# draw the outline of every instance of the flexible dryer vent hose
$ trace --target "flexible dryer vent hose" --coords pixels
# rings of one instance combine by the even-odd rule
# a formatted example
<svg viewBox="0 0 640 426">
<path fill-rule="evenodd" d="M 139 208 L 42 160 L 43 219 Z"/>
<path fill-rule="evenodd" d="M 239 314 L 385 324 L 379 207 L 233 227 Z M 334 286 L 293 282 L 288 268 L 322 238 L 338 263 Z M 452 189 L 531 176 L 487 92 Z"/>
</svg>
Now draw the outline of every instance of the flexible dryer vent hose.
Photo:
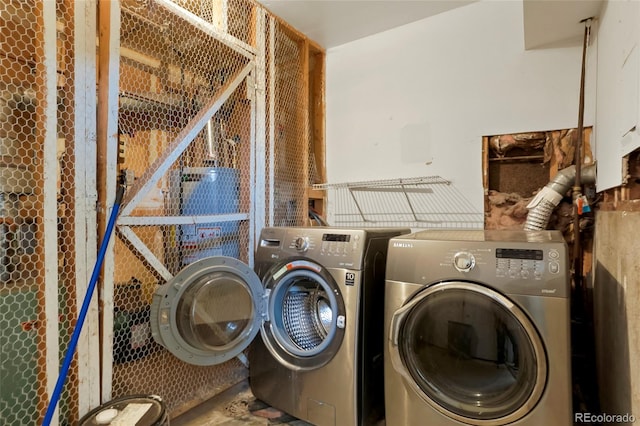
<svg viewBox="0 0 640 426">
<path fill-rule="evenodd" d="M 576 170 L 575 166 L 571 166 L 559 171 L 555 177 L 535 196 L 527 206 L 529 212 L 524 227 L 525 230 L 542 230 L 546 229 L 551 214 L 574 183 L 576 175 Z M 595 183 L 596 173 L 596 167 L 594 163 L 593 165 L 585 166 L 581 169 L 581 182 L 584 184 L 590 184 Z"/>
</svg>

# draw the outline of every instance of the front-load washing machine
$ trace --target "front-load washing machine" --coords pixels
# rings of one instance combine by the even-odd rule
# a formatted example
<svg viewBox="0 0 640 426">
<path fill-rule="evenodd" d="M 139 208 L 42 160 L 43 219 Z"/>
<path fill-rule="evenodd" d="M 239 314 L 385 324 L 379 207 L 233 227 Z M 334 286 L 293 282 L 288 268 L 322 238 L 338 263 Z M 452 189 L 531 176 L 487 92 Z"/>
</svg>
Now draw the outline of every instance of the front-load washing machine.
<svg viewBox="0 0 640 426">
<path fill-rule="evenodd" d="M 390 242 L 387 267 L 385 322 L 385 391 L 387 424 L 408 426 L 501 425 L 537 426 L 542 425 L 572 425 L 572 409 L 570 347 L 570 289 L 566 243 L 558 231 L 429 230 L 394 238 Z"/>
<path fill-rule="evenodd" d="M 250 385 L 255 397 L 293 416 L 319 426 L 342 426 L 371 424 L 384 414 L 383 343 L 384 284 L 387 252 L 390 238 L 407 233 L 408 229 L 343 229 L 323 227 L 295 228 L 263 228 L 255 255 L 255 270 L 234 258 L 219 256 L 201 259 L 187 266 L 154 294 L 151 313 L 152 334 L 156 340 L 183 361 L 198 365 L 218 364 L 238 355 L 260 334 L 248 352 Z"/>
</svg>

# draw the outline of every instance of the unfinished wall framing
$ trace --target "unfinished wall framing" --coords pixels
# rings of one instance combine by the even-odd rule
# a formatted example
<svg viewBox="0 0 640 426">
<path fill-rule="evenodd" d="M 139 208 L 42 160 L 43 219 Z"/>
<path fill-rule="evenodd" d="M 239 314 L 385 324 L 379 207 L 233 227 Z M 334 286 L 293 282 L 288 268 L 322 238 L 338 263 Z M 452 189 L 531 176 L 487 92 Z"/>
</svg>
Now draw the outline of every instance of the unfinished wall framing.
<svg viewBox="0 0 640 426">
<path fill-rule="evenodd" d="M 128 178 L 127 194 L 97 290 L 93 296 L 52 424 L 75 424 L 87 411 L 112 398 L 134 393 L 161 395 L 173 417 L 247 377 L 247 367 L 237 358 L 218 367 L 193 367 L 181 362 L 154 343 L 148 333 L 149 300 L 155 288 L 189 262 L 203 255 L 226 254 L 252 264 L 255 237 L 264 225 L 307 225 L 309 185 L 324 178 L 324 50 L 251 0 L 122 0 L 63 0 L 36 2 L 9 0 L 0 5 L 0 293 L 0 419 L 7 424 L 40 424 L 44 418 L 95 263 L 98 245 L 114 200 L 117 177 L 122 170 Z M 214 173 L 218 178 L 205 196 L 195 194 L 201 176 Z M 322 203 L 322 194 L 314 194 L 317 203 Z M 216 194 L 213 208 L 209 195 Z"/>
<path fill-rule="evenodd" d="M 0 253 L 0 418 L 4 424 L 41 424 L 59 375 L 60 365 L 69 344 L 79 304 L 84 296 L 91 266 L 95 259 L 95 148 L 96 2 L 58 0 L 54 2 L 4 1 L 0 7 L 0 161 L 0 208 L 1 212 Z M 97 304 L 94 298 L 85 323 L 85 332 L 81 335 L 51 424 L 76 422 L 80 413 L 99 403 L 99 360 Z"/>
<path fill-rule="evenodd" d="M 114 316 L 108 308 L 103 322 L 103 399 L 130 394 L 151 393 L 161 395 L 173 417 L 248 377 L 241 357 L 213 367 L 195 367 L 179 360 L 152 341 L 148 324 L 151 298 L 156 288 L 194 260 L 217 255 L 232 256 L 252 266 L 256 238 L 262 227 L 270 225 L 307 225 L 310 176 L 323 176 L 323 152 L 324 134 L 314 129 L 323 128 L 324 103 L 315 99 L 323 89 L 323 50 L 251 0 L 189 1 L 184 2 L 127 0 L 121 3 L 117 18 L 108 23 L 112 38 L 104 41 L 118 47 L 119 55 L 105 64 L 120 63 L 109 79 L 111 85 L 117 80 L 117 90 L 104 90 L 104 106 L 118 104 L 117 132 L 105 132 L 102 151 L 111 156 L 118 147 L 117 163 L 103 171 L 108 185 L 124 170 L 128 187 L 116 228 L 117 236 L 106 271 L 102 295 L 105 308 L 112 299 Z M 108 189 L 101 199 L 106 207 L 111 194 Z M 106 128 L 115 118 L 105 117 Z"/>
<path fill-rule="evenodd" d="M 483 185 L 485 193 L 485 229 L 522 229 L 528 213 L 526 206 L 536 193 L 543 187 L 561 170 L 574 164 L 575 140 L 577 136 L 577 129 L 566 129 L 562 130 L 530 132 L 483 137 Z M 562 230 L 567 237 L 572 218 L 572 204 L 570 200 L 559 205 L 550 221 L 549 228 Z M 590 146 L 590 138 L 592 131 L 590 127 L 584 129 L 582 152 L 585 164 L 593 164 L 593 157 Z"/>
</svg>

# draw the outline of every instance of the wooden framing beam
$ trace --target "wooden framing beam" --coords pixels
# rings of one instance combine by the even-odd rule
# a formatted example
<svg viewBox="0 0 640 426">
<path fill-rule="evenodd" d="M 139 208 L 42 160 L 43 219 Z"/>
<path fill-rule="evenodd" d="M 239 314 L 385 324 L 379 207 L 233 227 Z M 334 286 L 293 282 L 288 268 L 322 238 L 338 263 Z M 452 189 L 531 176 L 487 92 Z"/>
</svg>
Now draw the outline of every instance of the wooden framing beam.
<svg viewBox="0 0 640 426">
<path fill-rule="evenodd" d="M 98 83 L 96 177 L 98 192 L 97 226 L 99 235 L 104 235 L 109 214 L 109 206 L 113 206 L 115 199 L 117 175 L 118 123 L 118 108 L 120 49 L 120 2 L 108 0 L 98 0 L 98 30 L 99 38 L 98 61 Z M 114 238 L 109 243 L 103 266 L 103 282 L 100 288 L 102 318 L 101 339 L 102 355 L 101 359 L 102 367 L 101 400 L 106 401 L 111 399 L 113 365 L 113 287 L 115 264 Z"/>
<path fill-rule="evenodd" d="M 55 387 L 59 373 L 59 327 L 58 278 L 57 269 L 58 265 L 57 218 L 57 165 L 56 161 L 57 141 L 57 104 L 56 21 L 55 2 L 42 2 L 36 7 L 39 35 L 36 52 L 38 58 L 36 70 L 40 83 L 36 91 L 36 122 L 39 127 L 36 133 L 36 138 L 42 149 L 35 150 L 41 161 L 37 162 L 39 169 L 33 174 L 41 176 L 33 192 L 37 195 L 38 210 L 42 215 L 36 232 L 38 259 L 36 268 L 39 272 L 36 279 L 38 283 L 38 299 L 43 300 L 45 332 L 44 339 L 45 349 L 39 343 L 38 369 L 44 371 L 46 380 L 39 382 L 37 386 L 46 388 L 38 392 L 42 418 Z M 52 425 L 58 425 L 58 408 L 52 420 Z"/>
<path fill-rule="evenodd" d="M 292 39 L 299 42 L 304 42 L 309 45 L 310 49 L 321 52 L 325 52 L 324 48 L 323 48 L 316 42 L 312 40 L 308 39 L 308 37 L 278 16 L 270 12 L 272 18 L 276 20 L 277 24 L 281 27 L 280 29 L 288 35 Z"/>
<path fill-rule="evenodd" d="M 243 221 L 249 219 L 249 213 L 233 213 L 229 214 L 204 215 L 190 216 L 127 216 L 121 217 L 118 221 L 118 226 L 149 226 L 172 225 L 190 225 L 208 223 Z"/>
<path fill-rule="evenodd" d="M 97 0 L 73 1 L 67 0 L 69 9 L 73 11 L 74 22 L 72 46 L 74 63 L 66 64 L 67 68 L 73 68 L 73 104 L 69 105 L 75 112 L 72 139 L 68 141 L 75 158 L 73 182 L 74 186 L 72 206 L 73 215 L 74 247 L 68 247 L 75 259 L 73 264 L 74 289 L 68 294 L 76 293 L 76 307 L 82 306 L 97 256 L 97 223 L 96 206 L 98 185 L 95 165 L 97 153 L 96 136 L 97 132 L 96 81 L 96 56 L 95 35 L 97 31 Z M 100 317 L 97 290 L 93 295 L 78 345 L 78 369 L 77 408 L 79 418 L 100 404 Z"/>
<path fill-rule="evenodd" d="M 254 47 L 234 37 L 226 32 L 221 31 L 218 27 L 203 19 L 178 5 L 170 0 L 152 0 L 156 4 L 187 21 L 195 27 L 212 37 L 233 50 L 251 60 L 255 57 L 256 50 Z"/>
<path fill-rule="evenodd" d="M 129 226 L 125 226 L 119 225 L 117 229 L 118 234 L 128 240 L 136 250 L 154 270 L 168 282 L 173 276 L 173 275 L 146 245 Z"/>
<path fill-rule="evenodd" d="M 268 16 L 268 36 L 268 42 L 266 48 L 266 57 L 269 58 L 267 74 L 267 85 L 266 89 L 268 108 L 268 129 L 267 143 L 269 151 L 269 162 L 267 170 L 268 174 L 268 199 L 267 226 L 273 226 L 275 219 L 275 211 L 273 202 L 275 195 L 275 188 L 274 184 L 275 172 L 275 142 L 276 144 L 275 129 L 276 124 L 275 115 L 276 104 L 275 93 L 276 74 L 275 59 L 275 42 L 276 20 L 273 16 Z"/>
<path fill-rule="evenodd" d="M 253 136 L 252 144 L 255 148 L 254 158 L 255 170 L 252 174 L 255 178 L 253 187 L 254 192 L 251 198 L 253 206 L 253 218 L 251 222 L 253 226 L 250 232 L 253 241 L 258 241 L 259 234 L 265 225 L 266 202 L 265 198 L 266 190 L 266 154 L 267 142 L 266 133 L 267 129 L 266 116 L 267 112 L 266 103 L 267 90 L 266 85 L 266 69 L 267 47 L 266 41 L 267 29 L 267 18 L 264 9 L 256 8 L 256 41 L 257 53 L 256 58 L 254 102 L 253 114 L 255 123 L 252 129 Z M 252 252 L 256 247 L 250 246 Z"/>
<path fill-rule="evenodd" d="M 301 93 L 299 94 L 301 101 L 301 113 L 299 118 L 301 127 L 301 139 L 303 158 L 303 179 L 305 204 L 302 206 L 303 214 L 303 222 L 308 225 L 309 211 L 308 205 L 309 193 L 309 178 L 310 166 L 309 162 L 310 142 L 310 120 L 309 109 L 310 105 L 309 98 L 310 91 L 309 60 L 309 44 L 307 39 L 300 42 L 301 46 L 300 53 L 300 63 L 302 75 Z"/>
<path fill-rule="evenodd" d="M 254 62 L 250 61 L 243 69 L 237 71 L 234 75 L 187 124 L 183 129 L 164 151 L 163 155 L 158 158 L 131 187 L 125 197 L 120 217 L 129 216 L 133 210 L 165 174 L 172 165 L 186 149 L 213 116 L 217 112 L 254 67 Z"/>
</svg>

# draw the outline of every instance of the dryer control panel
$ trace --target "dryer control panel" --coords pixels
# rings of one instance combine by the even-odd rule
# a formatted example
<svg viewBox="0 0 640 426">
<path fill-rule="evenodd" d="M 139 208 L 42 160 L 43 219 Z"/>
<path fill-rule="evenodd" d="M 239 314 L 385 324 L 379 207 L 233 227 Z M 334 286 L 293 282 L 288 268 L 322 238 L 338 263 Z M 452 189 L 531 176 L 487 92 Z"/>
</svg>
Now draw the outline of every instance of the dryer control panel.
<svg viewBox="0 0 640 426">
<path fill-rule="evenodd" d="M 485 272 L 495 265 L 495 278 L 502 278 L 532 280 L 541 280 L 545 278 L 545 274 L 554 275 L 560 274 L 562 269 L 561 260 L 561 255 L 558 249 L 552 248 L 546 250 L 498 247 L 494 250 L 483 248 L 468 248 L 461 250 L 455 250 L 447 251 L 439 266 L 449 268 L 453 266 L 458 272 L 469 273 L 480 265 Z"/>
<path fill-rule="evenodd" d="M 428 285 L 440 281 L 461 280 L 481 283 L 508 293 L 530 295 L 539 295 L 565 297 L 569 294 L 569 263 L 567 247 L 561 233 L 548 231 L 513 231 L 505 232 L 477 230 L 464 232 L 425 231 L 391 239 L 386 274 L 388 280 L 403 282 L 411 282 Z"/>
<path fill-rule="evenodd" d="M 496 264 L 496 277 L 505 277 L 513 279 L 534 279 L 541 280 L 544 274 L 545 270 L 544 254 L 543 250 L 533 249 L 498 248 L 495 250 Z"/>
</svg>

